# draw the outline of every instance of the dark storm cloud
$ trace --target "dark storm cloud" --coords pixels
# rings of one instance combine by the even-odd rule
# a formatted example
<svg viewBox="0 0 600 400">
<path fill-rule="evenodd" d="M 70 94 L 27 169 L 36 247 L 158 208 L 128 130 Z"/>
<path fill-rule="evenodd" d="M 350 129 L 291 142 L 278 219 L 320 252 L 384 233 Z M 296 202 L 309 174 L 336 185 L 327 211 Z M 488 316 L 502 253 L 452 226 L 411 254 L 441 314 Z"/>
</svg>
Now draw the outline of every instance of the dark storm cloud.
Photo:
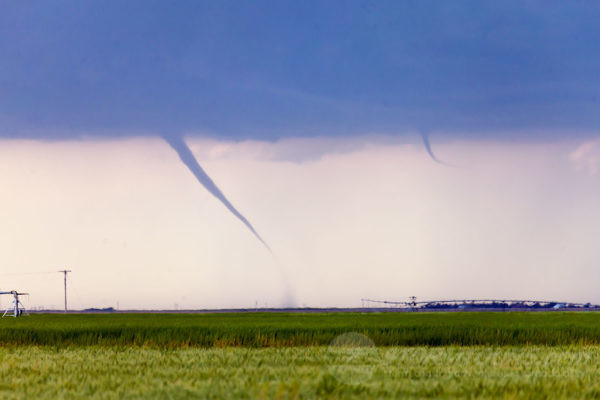
<svg viewBox="0 0 600 400">
<path fill-rule="evenodd" d="M 173 3 L 146 1 L 108 2 L 4 2 L 0 18 L 0 136 L 56 138 L 92 131 L 102 136 L 115 136 L 137 132 L 208 132 L 216 137 L 273 139 L 286 136 L 337 135 L 371 132 L 397 132 L 423 129 L 488 137 L 524 135 L 536 138 L 561 130 L 597 131 L 600 118 L 598 110 L 600 87 L 600 6 L 595 2 L 507 1 L 457 2 L 377 1 L 355 2 L 292 2 L 184 1 Z"/>
</svg>

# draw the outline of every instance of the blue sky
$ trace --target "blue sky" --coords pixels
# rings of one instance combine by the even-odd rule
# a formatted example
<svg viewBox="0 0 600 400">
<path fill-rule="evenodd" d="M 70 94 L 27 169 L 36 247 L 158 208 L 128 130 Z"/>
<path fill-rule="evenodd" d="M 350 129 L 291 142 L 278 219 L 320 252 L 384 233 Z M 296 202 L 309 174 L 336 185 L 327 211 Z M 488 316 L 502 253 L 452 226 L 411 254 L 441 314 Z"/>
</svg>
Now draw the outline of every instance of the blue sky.
<svg viewBox="0 0 600 400">
<path fill-rule="evenodd" d="M 600 68 L 600 5 L 594 2 L 476 1 L 301 1 L 197 1 L 0 2 L 0 135 L 49 139 L 92 132 L 108 136 L 160 133 L 198 133 L 228 139 L 273 139 L 294 136 L 334 136 L 370 133 L 393 134 L 420 129 L 479 137 L 535 138 L 597 131 L 599 126 Z"/>
</svg>

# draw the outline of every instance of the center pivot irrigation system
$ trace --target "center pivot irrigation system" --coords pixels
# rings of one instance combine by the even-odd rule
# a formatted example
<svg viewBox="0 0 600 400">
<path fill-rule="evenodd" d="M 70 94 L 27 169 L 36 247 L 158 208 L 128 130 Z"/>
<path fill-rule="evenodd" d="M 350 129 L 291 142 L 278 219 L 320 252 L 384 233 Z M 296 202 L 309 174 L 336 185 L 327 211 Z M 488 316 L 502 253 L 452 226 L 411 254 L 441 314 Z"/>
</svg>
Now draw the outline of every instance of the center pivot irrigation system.
<svg viewBox="0 0 600 400">
<path fill-rule="evenodd" d="M 19 299 L 19 296 L 28 295 L 28 293 L 23 293 L 13 290 L 11 291 L 6 291 L 0 292 L 0 295 L 9 294 L 13 296 L 13 301 L 9 306 L 4 313 L 2 317 L 4 317 L 8 314 L 9 316 L 18 317 L 24 314 L 29 315 L 25 308 Z"/>
<path fill-rule="evenodd" d="M 0 291 L 0 295 L 8 294 L 13 296 L 13 300 L 2 316 L 3 318 L 7 315 L 17 317 L 24 315 L 29 315 L 29 314 L 18 297 L 24 295 L 29 295 L 29 293 L 22 293 L 15 290 L 9 291 Z M 41 274 L 54 273 L 58 272 L 64 274 L 64 312 L 67 313 L 67 275 L 71 270 L 64 269 L 64 270 L 44 272 L 34 272 L 7 274 L 8 275 L 20 275 Z"/>
<path fill-rule="evenodd" d="M 600 309 L 599 305 L 588 303 L 580 303 L 551 301 L 529 300 L 486 299 L 437 300 L 423 301 L 417 301 L 416 296 L 411 296 L 408 301 L 399 301 L 377 300 L 369 299 L 365 298 L 361 299 L 363 309 L 393 309 L 421 311 L 476 309 L 526 309 L 555 310 L 568 308 L 569 309 Z"/>
</svg>

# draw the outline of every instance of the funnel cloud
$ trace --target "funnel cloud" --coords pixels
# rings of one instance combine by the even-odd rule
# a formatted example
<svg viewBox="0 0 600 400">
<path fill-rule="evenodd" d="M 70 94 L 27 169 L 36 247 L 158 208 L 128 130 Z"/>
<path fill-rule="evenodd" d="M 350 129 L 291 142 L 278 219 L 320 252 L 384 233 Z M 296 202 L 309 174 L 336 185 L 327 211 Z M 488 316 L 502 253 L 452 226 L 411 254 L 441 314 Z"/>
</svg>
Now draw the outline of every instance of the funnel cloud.
<svg viewBox="0 0 600 400">
<path fill-rule="evenodd" d="M 431 147 L 430 141 L 427 133 L 421 131 L 420 134 L 427 152 L 433 161 L 442 165 L 449 167 L 455 167 L 455 166 L 442 161 L 436 156 Z"/>
<path fill-rule="evenodd" d="M 181 136 L 173 135 L 162 135 L 163 139 L 176 151 L 182 161 L 194 175 L 199 182 L 231 212 L 236 217 L 242 222 L 263 245 L 271 252 L 270 246 L 265 242 L 250 223 L 231 203 L 199 164 L 190 149 Z"/>
</svg>

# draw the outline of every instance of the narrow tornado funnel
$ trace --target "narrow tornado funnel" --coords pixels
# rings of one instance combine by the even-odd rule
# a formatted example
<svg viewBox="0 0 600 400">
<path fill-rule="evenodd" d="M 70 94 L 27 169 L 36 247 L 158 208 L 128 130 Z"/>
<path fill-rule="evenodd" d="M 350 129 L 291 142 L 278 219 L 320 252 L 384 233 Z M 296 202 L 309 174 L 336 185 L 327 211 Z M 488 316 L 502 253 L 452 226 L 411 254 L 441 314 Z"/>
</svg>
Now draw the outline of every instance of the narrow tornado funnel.
<svg viewBox="0 0 600 400">
<path fill-rule="evenodd" d="M 256 231 L 250 223 L 229 201 L 213 181 L 200 166 L 195 157 L 181 136 L 175 135 L 162 135 L 163 139 L 176 151 L 182 161 L 194 175 L 199 182 L 214 196 L 235 216 L 243 223 L 264 246 L 271 252 L 270 248 L 267 244 Z"/>
<path fill-rule="evenodd" d="M 420 133 L 423 143 L 427 152 L 431 159 L 437 163 L 449 167 L 457 167 L 454 165 L 452 165 L 440 160 L 435 154 L 432 149 L 431 146 L 428 133 L 422 130 L 418 133 Z"/>
</svg>

